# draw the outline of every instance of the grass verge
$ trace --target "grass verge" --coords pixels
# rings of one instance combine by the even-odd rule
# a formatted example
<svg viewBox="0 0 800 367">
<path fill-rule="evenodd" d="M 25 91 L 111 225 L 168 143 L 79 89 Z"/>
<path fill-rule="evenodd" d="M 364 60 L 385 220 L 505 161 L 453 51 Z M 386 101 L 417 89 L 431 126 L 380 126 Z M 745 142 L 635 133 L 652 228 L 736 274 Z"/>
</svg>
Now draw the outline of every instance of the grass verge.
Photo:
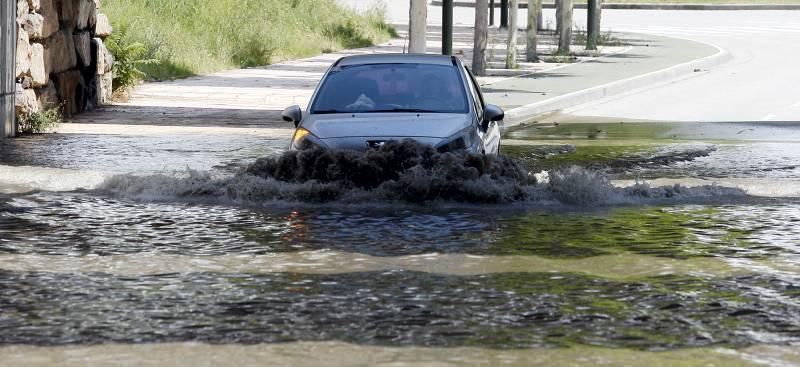
<svg viewBox="0 0 800 367">
<path fill-rule="evenodd" d="M 103 9 L 116 27 L 126 29 L 126 43 L 142 43 L 146 49 L 146 57 L 159 62 L 141 66 L 147 80 L 167 80 L 226 69 L 267 65 L 276 61 L 305 57 L 347 48 L 364 47 L 387 40 L 396 34 L 393 28 L 384 22 L 383 10 L 377 7 L 361 15 L 340 6 L 332 0 L 104 0 Z"/>
</svg>

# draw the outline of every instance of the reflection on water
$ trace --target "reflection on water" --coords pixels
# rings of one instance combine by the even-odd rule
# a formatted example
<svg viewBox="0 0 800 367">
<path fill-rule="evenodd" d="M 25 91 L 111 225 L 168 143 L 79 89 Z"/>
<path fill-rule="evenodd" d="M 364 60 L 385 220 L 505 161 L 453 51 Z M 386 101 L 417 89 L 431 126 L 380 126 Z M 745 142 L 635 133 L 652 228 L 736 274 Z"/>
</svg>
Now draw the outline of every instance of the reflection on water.
<svg viewBox="0 0 800 367">
<path fill-rule="evenodd" d="M 431 253 L 464 253 L 478 255 L 533 255 L 556 258 L 574 258 L 630 253 L 683 259 L 693 257 L 758 258 L 799 254 L 800 212 L 796 204 L 781 204 L 651 207 L 627 207 L 565 211 L 560 208 L 532 210 L 468 207 L 433 210 L 344 208 L 340 211 L 242 208 L 195 204 L 134 202 L 78 193 L 63 194 L 37 193 L 0 199 L 0 253 L 60 255 L 111 255 L 143 253 L 190 255 L 262 254 L 320 250 L 333 250 L 377 256 L 397 256 Z"/>
<path fill-rule="evenodd" d="M 519 157 L 539 169 L 550 169 L 571 164 L 598 169 L 603 169 L 621 178 L 696 177 L 724 178 L 729 177 L 747 177 L 800 178 L 800 149 L 795 148 L 800 141 L 800 125 L 787 123 L 772 125 L 740 123 L 590 123 L 586 124 L 546 124 L 512 132 L 506 137 L 517 143 L 503 149 L 506 153 Z"/>
<path fill-rule="evenodd" d="M 115 276 L 98 273 L 68 274 L 0 271 L 1 308 L 6 311 L 0 321 L 0 344 L 93 344 L 111 341 L 123 343 L 197 341 L 216 343 L 251 343 L 334 340 L 367 345 L 476 346 L 493 348 L 562 347 L 575 344 L 655 350 L 694 346 L 746 346 L 767 341 L 784 343 L 800 340 L 798 288 L 786 281 L 763 274 L 710 279 L 688 276 L 658 276 L 622 282 L 566 273 L 512 273 L 460 276 L 398 271 L 320 275 L 289 273 L 263 274 L 203 273 L 138 276 Z"/>
<path fill-rule="evenodd" d="M 200 170 L 208 170 L 214 168 L 226 168 L 235 164 L 242 164 L 283 150 L 288 144 L 286 140 L 241 134 L 225 134 L 221 136 L 202 132 L 163 135 L 147 134 L 126 135 L 120 134 L 95 135 L 87 134 L 52 134 L 22 137 L 11 140 L 0 140 L 0 155 L 3 164 L 14 166 L 31 166 L 80 170 L 89 170 L 108 173 L 157 172 L 183 169 L 190 167 Z"/>
</svg>

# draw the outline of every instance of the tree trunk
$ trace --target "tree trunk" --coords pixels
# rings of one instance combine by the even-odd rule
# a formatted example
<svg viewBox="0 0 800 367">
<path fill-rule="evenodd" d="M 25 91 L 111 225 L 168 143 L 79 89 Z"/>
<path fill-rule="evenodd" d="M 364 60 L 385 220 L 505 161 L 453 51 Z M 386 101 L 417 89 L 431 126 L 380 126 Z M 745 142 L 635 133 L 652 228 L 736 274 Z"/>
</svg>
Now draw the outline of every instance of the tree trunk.
<svg viewBox="0 0 800 367">
<path fill-rule="evenodd" d="M 427 0 L 410 0 L 409 37 L 409 53 L 426 53 L 426 35 L 427 13 Z"/>
<path fill-rule="evenodd" d="M 510 0 L 509 22 L 507 46 L 506 60 L 505 64 L 507 69 L 517 69 L 517 56 L 518 52 L 517 47 L 517 40 L 519 12 L 519 0 Z"/>
<path fill-rule="evenodd" d="M 541 0 L 528 0 L 528 11 L 527 38 L 526 61 L 531 62 L 538 61 L 537 52 L 537 31 L 540 27 L 539 18 L 541 7 Z"/>
<path fill-rule="evenodd" d="M 562 13 L 561 11 L 562 7 L 562 1 L 564 0 L 555 0 L 555 10 L 556 26 L 555 31 L 557 35 L 561 33 Z"/>
<path fill-rule="evenodd" d="M 488 35 L 488 5 L 487 0 L 476 0 L 475 12 L 474 45 L 472 67 L 473 74 L 482 76 L 486 74 L 486 51 Z"/>
<path fill-rule="evenodd" d="M 598 41 L 600 33 L 600 16 L 602 5 L 602 0 L 588 0 L 587 11 L 587 39 L 586 50 L 597 50 Z"/>
<path fill-rule="evenodd" d="M 571 54 L 570 48 L 572 35 L 573 11 L 573 0 L 561 0 L 561 14 L 560 21 L 561 27 L 559 35 L 558 55 L 567 55 Z"/>
</svg>

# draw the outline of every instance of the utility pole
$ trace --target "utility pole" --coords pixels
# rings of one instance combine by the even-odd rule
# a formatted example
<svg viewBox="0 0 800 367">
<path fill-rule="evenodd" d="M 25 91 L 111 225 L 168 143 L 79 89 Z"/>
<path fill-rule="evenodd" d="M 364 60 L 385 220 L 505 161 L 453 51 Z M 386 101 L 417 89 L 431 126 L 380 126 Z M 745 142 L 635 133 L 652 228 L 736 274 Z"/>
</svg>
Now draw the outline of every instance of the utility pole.
<svg viewBox="0 0 800 367">
<path fill-rule="evenodd" d="M 494 25 L 495 11 L 495 0 L 490 0 L 489 5 L 489 26 L 493 26 Z"/>
<path fill-rule="evenodd" d="M 453 0 L 443 0 L 442 23 L 442 54 L 452 56 L 453 54 Z"/>
<path fill-rule="evenodd" d="M 409 53 L 426 53 L 426 35 L 427 13 L 427 0 L 410 0 L 409 35 Z"/>
<path fill-rule="evenodd" d="M 500 28 L 504 28 L 508 27 L 508 16 L 509 4 L 509 0 L 501 0 L 500 3 Z"/>
<path fill-rule="evenodd" d="M 15 82 L 16 32 L 17 28 L 16 21 L 16 1 L 8 0 L 2 0 L 0 6 L 0 62 L 0 104 L 0 138 L 9 137 L 13 137 L 15 133 L 15 113 L 14 109 L 15 95 Z"/>
</svg>

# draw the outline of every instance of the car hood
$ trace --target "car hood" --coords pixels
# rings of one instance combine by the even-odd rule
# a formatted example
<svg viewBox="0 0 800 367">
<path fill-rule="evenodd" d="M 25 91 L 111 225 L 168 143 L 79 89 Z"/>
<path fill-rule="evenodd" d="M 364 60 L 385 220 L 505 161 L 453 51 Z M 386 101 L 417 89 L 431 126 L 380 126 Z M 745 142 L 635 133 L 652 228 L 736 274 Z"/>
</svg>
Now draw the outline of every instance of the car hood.
<svg viewBox="0 0 800 367">
<path fill-rule="evenodd" d="M 309 116 L 303 121 L 302 126 L 320 139 L 351 137 L 421 137 L 446 138 L 471 125 L 470 115 L 462 114 L 416 113 L 363 113 L 359 114 L 347 114 L 313 115 Z"/>
</svg>

